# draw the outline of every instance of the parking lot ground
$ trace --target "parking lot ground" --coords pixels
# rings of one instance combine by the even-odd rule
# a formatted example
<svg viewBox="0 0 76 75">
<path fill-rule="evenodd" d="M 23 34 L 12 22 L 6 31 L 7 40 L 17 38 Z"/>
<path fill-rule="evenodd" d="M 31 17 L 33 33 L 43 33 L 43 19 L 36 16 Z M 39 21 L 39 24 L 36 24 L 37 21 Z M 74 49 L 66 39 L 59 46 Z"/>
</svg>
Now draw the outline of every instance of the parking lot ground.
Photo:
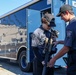
<svg viewBox="0 0 76 75">
<path fill-rule="evenodd" d="M 0 75 L 32 75 L 32 73 L 28 73 L 24 72 L 21 71 L 18 64 L 10 62 L 9 61 L 0 59 Z"/>
<path fill-rule="evenodd" d="M 21 71 L 18 64 L 9 62 L 9 61 L 4 60 L 0 60 L 0 75 L 34 75 L 32 73 L 28 73 L 24 72 Z M 54 75 L 66 75 L 66 69 L 64 68 L 58 68 L 60 69 L 55 69 Z"/>
<path fill-rule="evenodd" d="M 61 68 L 59 69 L 55 69 L 54 75 L 67 75 L 66 72 L 66 68 Z"/>
<path fill-rule="evenodd" d="M 0 75 L 17 75 L 1 67 L 0 68 Z"/>
</svg>

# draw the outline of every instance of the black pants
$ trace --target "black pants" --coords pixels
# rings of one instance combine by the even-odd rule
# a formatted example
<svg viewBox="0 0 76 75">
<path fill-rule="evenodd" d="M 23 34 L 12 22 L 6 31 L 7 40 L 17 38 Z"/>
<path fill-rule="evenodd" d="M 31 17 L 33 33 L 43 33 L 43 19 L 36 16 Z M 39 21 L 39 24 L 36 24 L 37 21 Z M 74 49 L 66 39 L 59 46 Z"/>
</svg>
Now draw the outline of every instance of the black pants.
<svg viewBox="0 0 76 75">
<path fill-rule="evenodd" d="M 67 71 L 67 75 L 76 75 L 76 51 L 73 50 L 73 52 L 69 52 L 68 55 L 68 60 L 67 67 L 68 65 Z"/>
<path fill-rule="evenodd" d="M 40 61 L 39 62 L 37 58 L 34 58 L 33 65 L 33 75 L 42 75 L 43 66 Z M 54 68 L 53 67 L 51 68 L 47 67 L 47 71 L 46 75 L 54 75 Z"/>
<path fill-rule="evenodd" d="M 72 64 L 74 65 L 71 65 L 71 66 L 67 68 L 67 75 L 76 75 L 76 65 Z"/>
</svg>

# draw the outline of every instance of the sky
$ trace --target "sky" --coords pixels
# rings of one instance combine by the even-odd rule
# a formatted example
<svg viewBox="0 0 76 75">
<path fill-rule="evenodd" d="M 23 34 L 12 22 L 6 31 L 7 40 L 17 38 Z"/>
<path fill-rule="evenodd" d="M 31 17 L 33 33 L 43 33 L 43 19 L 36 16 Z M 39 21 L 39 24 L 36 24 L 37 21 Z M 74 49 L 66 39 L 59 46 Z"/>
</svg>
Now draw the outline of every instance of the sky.
<svg viewBox="0 0 76 75">
<path fill-rule="evenodd" d="M 12 10 L 28 2 L 32 0 L 0 0 L 0 16 L 6 13 L 7 13 Z"/>
</svg>

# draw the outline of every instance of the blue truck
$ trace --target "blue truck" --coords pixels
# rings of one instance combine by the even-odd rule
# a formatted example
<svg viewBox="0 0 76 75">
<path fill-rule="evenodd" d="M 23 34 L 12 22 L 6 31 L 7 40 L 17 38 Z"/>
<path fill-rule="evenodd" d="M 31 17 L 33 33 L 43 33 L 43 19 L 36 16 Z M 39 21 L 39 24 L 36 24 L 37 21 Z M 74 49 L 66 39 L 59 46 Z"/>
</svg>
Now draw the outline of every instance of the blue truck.
<svg viewBox="0 0 76 75">
<path fill-rule="evenodd" d="M 9 12 L 4 14 L 5 15 L 0 16 L 0 58 L 8 59 L 17 61 L 18 62 L 20 67 L 22 71 L 30 71 L 32 70 L 32 66 L 33 58 L 34 57 L 33 52 L 31 48 L 31 35 L 33 31 L 41 25 L 41 18 L 42 16 L 46 11 L 54 15 L 55 17 L 55 21 L 56 25 L 55 29 L 59 31 L 59 36 L 57 40 L 64 40 L 65 34 L 65 29 L 67 24 L 63 21 L 56 17 L 57 12 L 58 13 L 60 6 L 64 4 L 68 4 L 72 5 L 75 13 L 76 15 L 76 0 L 31 0 L 31 1 L 13 10 Z M 66 66 L 65 61 L 64 63 L 63 57 L 58 60 L 57 61 L 55 65 L 64 66 Z M 64 45 L 59 45 L 57 46 L 58 50 L 59 51 L 62 47 Z M 66 55 L 63 56 L 66 57 L 67 57 L 67 53 Z"/>
</svg>

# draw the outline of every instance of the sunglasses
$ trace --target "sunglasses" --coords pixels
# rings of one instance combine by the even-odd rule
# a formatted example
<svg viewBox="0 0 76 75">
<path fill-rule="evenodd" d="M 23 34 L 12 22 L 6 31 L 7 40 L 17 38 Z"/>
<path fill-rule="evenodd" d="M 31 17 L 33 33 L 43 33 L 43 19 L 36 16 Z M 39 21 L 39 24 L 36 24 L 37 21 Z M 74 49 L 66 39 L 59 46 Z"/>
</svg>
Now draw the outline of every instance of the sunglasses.
<svg viewBox="0 0 76 75">
<path fill-rule="evenodd" d="M 48 27 L 51 27 L 51 25 L 48 25 Z"/>
</svg>

